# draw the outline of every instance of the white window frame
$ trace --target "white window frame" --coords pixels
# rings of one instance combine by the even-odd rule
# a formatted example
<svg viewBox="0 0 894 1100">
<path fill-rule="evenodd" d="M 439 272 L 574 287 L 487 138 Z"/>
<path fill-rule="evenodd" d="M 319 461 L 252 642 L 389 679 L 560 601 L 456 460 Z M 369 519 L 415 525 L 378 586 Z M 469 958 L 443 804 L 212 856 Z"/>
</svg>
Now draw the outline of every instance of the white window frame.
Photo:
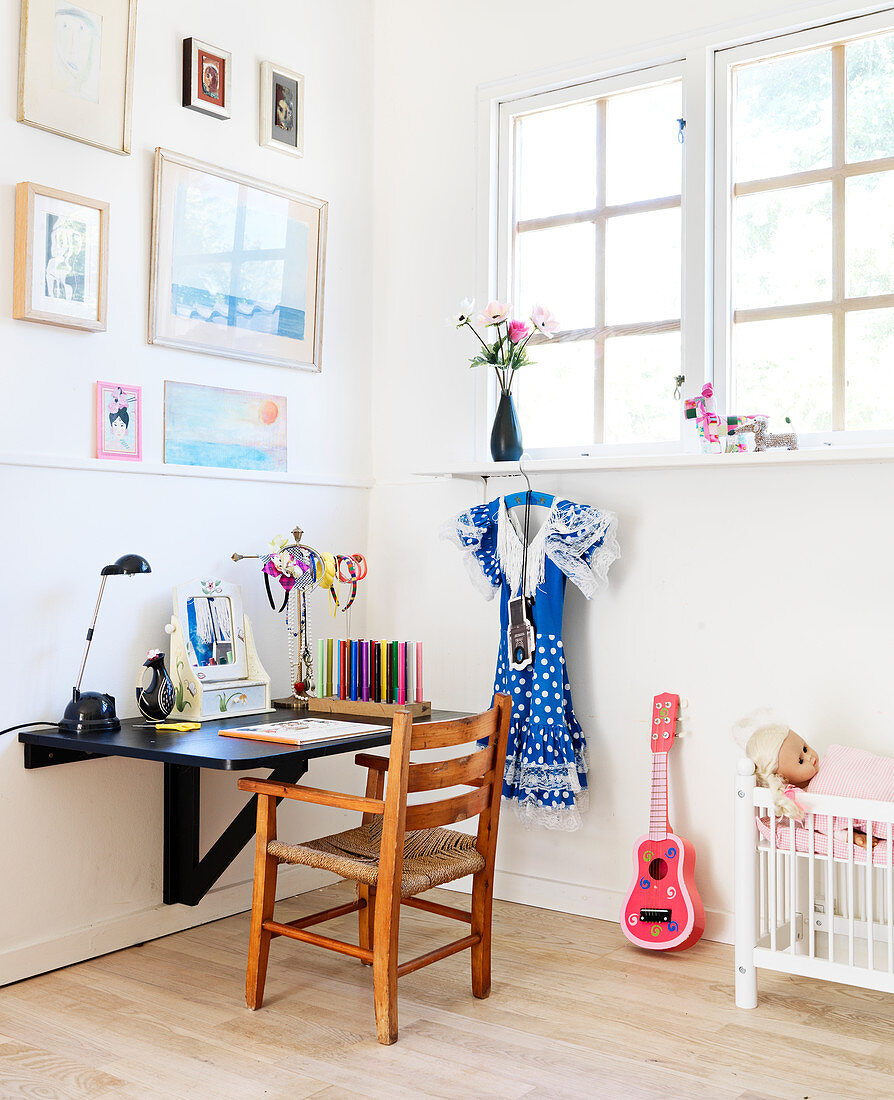
<svg viewBox="0 0 894 1100">
<path fill-rule="evenodd" d="M 505 293 L 507 267 L 500 253 L 500 192 L 500 181 L 508 166 L 499 162 L 501 106 L 542 93 L 568 89 L 581 84 L 628 78 L 630 87 L 648 83 L 648 73 L 662 66 L 679 65 L 682 71 L 685 132 L 682 193 L 683 275 L 681 299 L 682 361 L 686 395 L 697 393 L 705 381 L 713 381 L 720 402 L 726 402 L 729 367 L 728 304 L 728 178 L 718 181 L 719 165 L 725 164 L 729 146 L 719 120 L 728 117 L 728 76 L 720 77 L 735 48 L 754 47 L 765 55 L 774 54 L 774 41 L 795 34 L 815 35 L 817 45 L 851 35 L 843 25 L 860 19 L 866 28 L 854 32 L 854 37 L 894 28 L 894 5 L 845 6 L 834 0 L 747 18 L 676 38 L 650 42 L 623 54 L 604 54 L 581 62 L 478 87 L 478 148 L 476 301 L 482 304 Z M 496 381 L 483 370 L 476 371 L 474 445 L 475 464 L 490 464 L 488 441 L 496 406 Z M 837 432 L 801 438 L 802 446 L 837 446 L 894 442 L 894 431 L 877 432 Z M 585 459 L 650 453 L 644 445 L 615 446 L 603 444 L 539 452 L 555 459 L 570 458 Z M 696 449 L 691 433 L 685 433 L 682 444 L 653 445 L 654 451 L 676 454 Z"/>
<path fill-rule="evenodd" d="M 569 85 L 549 92 L 536 92 L 499 103 L 498 150 L 511 150 L 510 155 L 499 160 L 496 209 L 500 218 L 496 227 L 496 296 L 502 301 L 514 300 L 510 282 L 514 257 L 517 194 L 515 122 L 519 116 L 597 99 L 602 100 L 616 94 L 679 81 L 685 119 L 685 91 L 683 87 L 683 61 L 679 60 Z M 596 229 L 597 274 L 604 273 L 606 210 L 616 213 L 681 208 L 681 315 L 679 325 L 651 322 L 617 327 L 649 333 L 676 331 L 684 332 L 682 280 L 685 267 L 685 225 L 684 198 L 667 202 L 664 197 L 610 207 L 605 204 L 604 165 L 604 160 L 598 166 L 600 176 L 597 188 L 597 202 L 591 217 Z M 672 441 L 644 444 L 582 444 L 561 448 L 533 448 L 528 452 L 534 457 L 574 457 L 586 454 L 671 454 L 680 452 L 680 437 Z M 596 289 L 596 326 L 594 330 L 581 330 L 581 338 L 590 341 L 595 337 L 584 334 L 612 327 L 604 325 L 604 280 L 598 277 Z M 593 383 L 597 391 L 596 421 L 601 429 L 604 379 L 597 365 Z M 529 346 L 536 365 L 536 345 L 547 341 L 535 335 Z M 497 386 L 493 382 L 489 395 L 495 407 Z M 685 196 L 685 163 L 681 175 L 681 196 Z M 605 140 L 604 111 L 599 139 Z M 546 303 L 560 314 L 559 303 Z M 551 218 L 527 220 L 551 222 Z"/>
<path fill-rule="evenodd" d="M 733 182 L 732 177 L 731 108 L 732 68 L 752 60 L 765 60 L 894 31 L 894 10 L 888 9 L 862 17 L 849 17 L 793 33 L 774 35 L 715 52 L 715 164 L 716 254 L 714 297 L 714 385 L 719 407 L 733 413 L 741 410 L 728 408 L 728 397 L 732 390 L 732 298 L 731 273 L 732 205 Z M 835 427 L 844 423 L 845 376 L 844 321 L 847 312 L 894 306 L 894 294 L 845 301 L 844 284 L 845 261 L 843 227 L 845 179 L 867 172 L 866 168 L 853 169 L 846 163 L 844 99 L 835 93 L 843 78 L 844 49 L 832 55 L 836 78 L 833 82 L 833 167 L 794 175 L 803 176 L 807 182 L 832 182 L 833 225 L 839 225 L 842 231 L 833 233 L 833 278 L 831 299 L 820 308 L 791 306 L 778 311 L 785 316 L 832 316 L 833 408 L 833 431 L 798 434 L 802 447 L 813 447 L 894 442 L 894 429 L 857 431 Z M 741 311 L 761 317 L 773 315 L 777 307 Z M 774 180 L 760 181 L 746 191 L 769 189 Z M 894 158 L 885 158 L 875 164 L 888 166 Z M 775 182 L 781 183 L 790 177 L 779 176 Z"/>
</svg>

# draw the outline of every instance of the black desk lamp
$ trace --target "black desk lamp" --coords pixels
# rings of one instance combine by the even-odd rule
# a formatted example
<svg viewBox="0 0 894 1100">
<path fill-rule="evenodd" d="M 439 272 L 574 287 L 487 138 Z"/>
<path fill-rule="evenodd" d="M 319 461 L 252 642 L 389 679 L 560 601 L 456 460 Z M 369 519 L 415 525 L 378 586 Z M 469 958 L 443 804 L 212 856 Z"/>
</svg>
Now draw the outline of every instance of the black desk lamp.
<svg viewBox="0 0 894 1100">
<path fill-rule="evenodd" d="M 135 554 L 126 554 L 101 570 L 101 583 L 92 622 L 86 636 L 86 647 L 77 682 L 59 725 L 61 730 L 78 734 L 114 732 L 120 729 L 120 722 L 116 714 L 114 696 L 96 692 L 81 692 L 80 687 L 107 577 L 111 575 L 133 575 L 151 573 L 151 568 L 144 558 Z"/>
</svg>

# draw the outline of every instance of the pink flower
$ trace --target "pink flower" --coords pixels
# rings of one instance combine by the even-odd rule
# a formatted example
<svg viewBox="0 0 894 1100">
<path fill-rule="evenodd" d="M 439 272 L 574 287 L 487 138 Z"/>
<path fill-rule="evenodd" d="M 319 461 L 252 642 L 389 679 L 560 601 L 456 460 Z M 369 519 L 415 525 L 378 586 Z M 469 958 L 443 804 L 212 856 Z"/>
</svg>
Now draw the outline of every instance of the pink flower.
<svg viewBox="0 0 894 1100">
<path fill-rule="evenodd" d="M 478 316 L 478 323 L 485 325 L 492 325 L 500 323 L 506 320 L 511 310 L 511 306 L 508 302 L 502 304 L 493 299 Z"/>
<path fill-rule="evenodd" d="M 513 320 L 509 322 L 508 331 L 509 339 L 513 344 L 517 344 L 526 338 L 531 334 L 532 330 L 528 323 L 524 321 Z"/>
<path fill-rule="evenodd" d="M 531 320 L 536 329 L 543 335 L 549 338 L 558 330 L 559 324 L 557 320 L 549 310 L 540 306 L 535 306 L 532 311 Z"/>
</svg>

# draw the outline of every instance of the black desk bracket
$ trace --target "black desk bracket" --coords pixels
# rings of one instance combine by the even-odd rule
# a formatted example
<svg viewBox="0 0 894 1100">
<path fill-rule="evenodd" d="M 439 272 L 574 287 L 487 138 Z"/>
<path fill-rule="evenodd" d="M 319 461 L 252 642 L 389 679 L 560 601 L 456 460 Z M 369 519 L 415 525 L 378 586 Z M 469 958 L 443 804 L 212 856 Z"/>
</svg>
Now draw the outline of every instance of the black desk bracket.
<svg viewBox="0 0 894 1100">
<path fill-rule="evenodd" d="M 197 905 L 256 833 L 257 795 L 252 797 L 203 857 L 199 857 L 200 767 L 165 763 L 164 768 L 164 879 L 163 900 L 165 904 Z M 272 769 L 269 778 L 275 782 L 296 782 L 307 772 L 307 760 L 301 760 Z"/>
<path fill-rule="evenodd" d="M 100 754 L 58 747 L 51 748 L 36 744 L 24 743 L 24 767 L 28 770 L 87 760 L 103 758 Z"/>
</svg>

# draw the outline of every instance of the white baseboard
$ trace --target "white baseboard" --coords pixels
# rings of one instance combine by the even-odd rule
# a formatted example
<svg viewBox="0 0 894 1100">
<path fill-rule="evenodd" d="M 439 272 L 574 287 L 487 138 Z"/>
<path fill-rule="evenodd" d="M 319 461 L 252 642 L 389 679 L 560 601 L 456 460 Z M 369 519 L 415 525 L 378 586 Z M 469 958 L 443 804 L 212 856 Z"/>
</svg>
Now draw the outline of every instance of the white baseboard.
<svg viewBox="0 0 894 1100">
<path fill-rule="evenodd" d="M 5 985 L 242 912 L 250 908 L 252 884 L 248 881 L 211 891 L 198 906 L 161 905 L 74 931 L 60 937 L 17 946 L 0 954 L 0 986 Z M 616 922 L 625 896 L 617 891 L 511 872 L 497 870 L 495 877 L 495 898 L 544 909 Z M 303 867 L 282 867 L 278 877 L 277 898 L 286 898 L 324 886 L 336 880 L 332 874 Z M 734 943 L 734 919 L 731 913 L 707 910 L 705 939 L 725 943 Z M 469 893 L 470 885 L 463 881 L 449 884 L 446 888 Z"/>
<path fill-rule="evenodd" d="M 590 917 L 617 923 L 626 894 L 616 891 L 497 869 L 495 873 L 494 898 L 554 911 Z M 716 942 L 734 943 L 734 915 L 722 911 L 706 910 L 706 923 L 705 938 Z M 449 885 L 445 888 L 469 892 L 470 887 L 463 883 Z"/>
<path fill-rule="evenodd" d="M 31 977 L 245 911 L 251 907 L 252 883 L 248 881 L 210 891 L 198 906 L 160 905 L 70 932 L 60 937 L 19 945 L 0 953 L 0 986 Z M 286 898 L 335 882 L 337 877 L 325 872 L 303 867 L 282 867 L 278 875 L 277 898 Z"/>
</svg>

